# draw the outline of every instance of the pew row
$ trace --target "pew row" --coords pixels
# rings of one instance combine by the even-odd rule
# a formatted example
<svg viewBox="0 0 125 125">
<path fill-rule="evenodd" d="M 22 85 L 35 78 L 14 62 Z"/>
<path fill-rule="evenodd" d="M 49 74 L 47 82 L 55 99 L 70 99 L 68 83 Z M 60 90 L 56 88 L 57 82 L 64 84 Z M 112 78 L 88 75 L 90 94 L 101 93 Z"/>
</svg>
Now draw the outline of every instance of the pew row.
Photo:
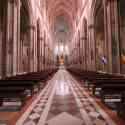
<svg viewBox="0 0 125 125">
<path fill-rule="evenodd" d="M 34 94 L 35 93 L 40 91 L 46 84 L 46 82 L 50 76 L 51 76 L 57 71 L 55 70 L 56 71 L 40 72 L 36 72 L 30 73 L 19 75 L 14 76 L 10 77 L 6 77 L 6 78 L 0 80 L 0 106 L 2 106 L 4 101 L 9 101 L 11 102 L 12 100 L 19 101 L 21 102 L 21 106 L 19 107 L 23 107 L 23 106 L 28 98 L 29 96 L 29 94 L 31 98 Z"/>
<path fill-rule="evenodd" d="M 95 94 L 96 96 L 96 92 L 98 91 L 100 95 L 100 98 L 102 102 L 107 104 L 108 103 L 112 103 L 112 102 L 116 104 L 116 110 L 118 114 L 119 115 L 125 117 L 125 79 L 124 75 L 118 74 L 105 73 L 101 72 L 88 71 L 68 70 L 75 76 L 77 76 L 77 78 L 85 82 L 81 82 L 83 83 L 81 84 L 85 83 L 84 84 L 86 83 L 85 87 L 87 87 L 90 91 L 90 87 L 94 96 Z"/>
</svg>

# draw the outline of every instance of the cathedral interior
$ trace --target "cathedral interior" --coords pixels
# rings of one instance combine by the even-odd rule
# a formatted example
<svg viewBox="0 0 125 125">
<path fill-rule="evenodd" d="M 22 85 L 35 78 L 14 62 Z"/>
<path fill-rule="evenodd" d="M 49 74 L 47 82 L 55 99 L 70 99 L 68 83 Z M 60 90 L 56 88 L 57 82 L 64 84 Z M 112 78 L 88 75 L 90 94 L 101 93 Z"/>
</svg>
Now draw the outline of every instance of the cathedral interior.
<svg viewBox="0 0 125 125">
<path fill-rule="evenodd" d="M 125 125 L 125 41 L 125 0 L 0 0 L 0 125 Z"/>
</svg>

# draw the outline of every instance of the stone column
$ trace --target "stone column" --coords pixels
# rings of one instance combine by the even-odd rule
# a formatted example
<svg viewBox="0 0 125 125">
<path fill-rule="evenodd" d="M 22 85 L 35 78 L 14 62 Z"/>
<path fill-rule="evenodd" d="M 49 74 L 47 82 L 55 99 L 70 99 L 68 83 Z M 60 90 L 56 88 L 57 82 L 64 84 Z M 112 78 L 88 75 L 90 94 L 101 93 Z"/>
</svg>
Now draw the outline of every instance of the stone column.
<svg viewBox="0 0 125 125">
<path fill-rule="evenodd" d="M 33 25 L 29 25 L 29 32 L 30 36 L 29 45 L 29 51 L 28 55 L 29 59 L 28 58 L 29 63 L 28 61 L 29 67 L 28 65 L 29 69 L 28 67 L 29 71 L 29 72 L 33 72 L 34 70 L 34 47 L 35 33 L 35 26 Z"/>
<path fill-rule="evenodd" d="M 3 9 L 3 14 L 2 12 L 3 16 L 3 17 L 0 21 L 1 25 L 0 23 L 0 66 L 1 64 L 0 69 L 1 67 L 0 73 L 0 77 L 4 78 L 6 75 L 6 65 L 7 67 L 6 62 L 6 54 L 7 56 L 6 51 L 7 53 L 6 48 L 6 37 L 7 23 L 7 2 L 5 2 L 4 5 L 5 6 L 1 9 Z"/>
<path fill-rule="evenodd" d="M 46 43 L 45 45 L 46 37 L 44 33 L 44 39 L 43 43 L 44 41 L 43 48 L 43 69 L 45 72 L 46 69 L 46 65 L 45 67 L 46 62 L 45 58 L 46 54 Z"/>
<path fill-rule="evenodd" d="M 91 69 L 92 71 L 96 71 L 96 53 L 95 55 L 96 51 L 95 40 L 95 34 L 94 36 L 95 32 L 94 24 L 90 24 L 88 27 L 90 34 L 90 44 L 91 48 L 90 52 L 91 56 L 90 59 L 91 57 Z"/>
<path fill-rule="evenodd" d="M 17 17 L 17 73 L 20 73 L 22 71 L 20 70 L 21 64 L 21 47 L 20 34 L 20 0 L 18 0 L 17 9 L 17 14 L 18 12 Z"/>
<path fill-rule="evenodd" d="M 87 70 L 87 65 L 88 67 L 87 62 L 87 57 L 88 59 L 87 54 L 87 37 L 84 31 L 83 34 L 82 40 L 83 44 L 83 60 L 84 70 Z"/>
<path fill-rule="evenodd" d="M 18 33 L 18 2 L 20 1 L 16 0 L 8 0 L 7 5 L 7 31 L 6 35 L 7 43 L 6 42 L 7 50 L 7 74 L 8 76 L 12 75 L 16 75 L 17 71 L 17 49 Z"/>
<path fill-rule="evenodd" d="M 79 39 L 78 38 L 79 42 L 79 67 L 80 71 L 82 67 L 82 62 L 81 57 L 82 59 L 81 50 L 81 42 L 80 33 L 80 31 L 78 35 Z"/>
<path fill-rule="evenodd" d="M 46 61 L 45 66 L 47 71 L 48 66 L 47 64 L 48 63 L 48 45 L 46 44 L 46 48 L 45 48 L 45 61 Z M 46 42 L 47 43 L 47 42 Z"/>
<path fill-rule="evenodd" d="M 7 53 L 6 59 L 7 57 L 6 62 L 7 67 L 5 68 L 7 68 L 6 71 L 6 75 L 8 76 L 12 75 L 12 71 L 13 73 L 12 68 L 13 70 L 12 60 L 13 50 L 12 52 L 13 48 L 13 28 L 14 22 L 13 17 L 14 9 L 13 4 L 14 6 L 14 1 L 10 0 L 8 0 L 7 5 L 7 27 L 6 40 L 6 44 L 7 50 L 5 51 L 7 51 L 6 55 Z"/>
<path fill-rule="evenodd" d="M 88 47 L 88 70 L 91 71 L 92 70 L 91 59 L 91 46 L 90 35 L 90 31 L 89 24 L 87 28 L 88 30 L 87 34 L 88 32 L 87 37 L 88 41 L 87 39 Z"/>
<path fill-rule="evenodd" d="M 34 72 L 37 72 L 37 49 L 38 51 L 37 45 L 37 41 L 38 43 L 37 38 L 37 28 L 36 27 L 38 26 L 35 26 L 34 31 Z"/>
<path fill-rule="evenodd" d="M 83 68 L 83 42 L 81 36 L 80 39 L 80 66 L 81 70 L 85 70 Z"/>
<path fill-rule="evenodd" d="M 81 60 L 82 64 L 81 65 L 81 69 L 84 70 L 84 49 L 83 46 L 84 48 L 83 44 L 84 46 L 83 42 L 83 38 L 81 36 Z"/>
<path fill-rule="evenodd" d="M 46 56 L 46 42 L 44 45 L 44 69 L 46 72 L 46 61 L 47 63 Z"/>
<path fill-rule="evenodd" d="M 42 38 L 40 36 L 40 44 L 39 57 L 39 71 L 43 70 L 42 69 Z"/>
<path fill-rule="evenodd" d="M 42 60 L 42 72 L 44 69 L 44 38 L 42 38 L 42 44 L 41 42 L 42 46 L 42 58 L 41 56 Z"/>
<path fill-rule="evenodd" d="M 104 50 L 105 57 L 107 60 L 107 64 L 105 66 L 105 71 L 108 72 L 112 72 L 112 66 L 110 62 L 109 64 L 110 61 L 108 49 L 108 29 L 107 24 L 108 26 L 107 17 L 107 1 L 105 0 L 103 0 L 104 14 L 104 30 L 105 36 L 105 40 L 103 46 L 104 44 L 104 48 L 105 52 Z"/>
<path fill-rule="evenodd" d="M 85 43 L 86 39 L 83 35 L 82 40 L 82 63 L 84 71 L 86 68 L 86 61 L 85 63 L 86 59 L 85 61 L 86 56 L 85 58 L 86 53 L 85 50 L 86 52 L 85 47 Z"/>
<path fill-rule="evenodd" d="M 76 67 L 76 46 L 74 49 L 74 64 L 73 69 L 75 65 Z"/>
<path fill-rule="evenodd" d="M 2 76 L 2 45 L 3 39 L 2 41 L 3 33 L 2 28 L 3 22 L 0 21 L 0 79 Z"/>
<path fill-rule="evenodd" d="M 79 60 L 78 53 L 78 45 L 77 43 L 76 52 L 76 68 L 78 69 Z"/>
<path fill-rule="evenodd" d="M 18 41 L 20 37 L 19 38 L 19 33 L 18 29 L 20 26 L 18 22 L 18 21 L 20 18 L 18 16 L 19 12 L 20 0 L 15 0 L 14 3 L 14 16 L 13 14 L 14 18 L 13 16 L 14 22 L 14 23 L 13 27 L 14 25 L 13 29 L 14 27 L 13 33 L 14 31 L 13 35 L 13 39 L 14 37 L 13 42 L 13 75 L 16 75 L 18 71 L 17 67 L 18 69 Z"/>
<path fill-rule="evenodd" d="M 105 28 L 105 33 L 106 37 L 105 35 L 106 44 L 107 44 L 106 46 L 108 50 L 107 52 L 109 53 L 107 53 L 108 59 L 108 70 L 109 72 L 118 73 L 120 72 L 120 64 L 119 49 L 119 38 L 118 23 L 118 15 L 117 0 L 104 0 L 104 8 L 105 20 L 105 24 L 106 30 Z"/>
<path fill-rule="evenodd" d="M 78 53 L 77 56 L 78 57 L 77 62 L 78 62 L 77 67 L 79 70 L 80 66 L 80 41 L 79 36 L 78 34 L 78 39 L 77 50 L 78 50 L 77 53 Z"/>
</svg>

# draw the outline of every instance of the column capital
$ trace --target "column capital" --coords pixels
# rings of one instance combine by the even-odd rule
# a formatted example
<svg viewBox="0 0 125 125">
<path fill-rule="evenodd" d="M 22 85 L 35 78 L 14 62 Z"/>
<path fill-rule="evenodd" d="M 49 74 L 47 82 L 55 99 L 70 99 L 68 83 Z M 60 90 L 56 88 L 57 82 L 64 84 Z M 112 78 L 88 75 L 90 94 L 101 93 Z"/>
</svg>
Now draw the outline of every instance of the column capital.
<svg viewBox="0 0 125 125">
<path fill-rule="evenodd" d="M 31 24 L 27 26 L 31 29 L 35 29 L 37 27 L 35 25 Z"/>
<path fill-rule="evenodd" d="M 42 37 L 38 38 L 42 41 L 44 38 Z"/>
<path fill-rule="evenodd" d="M 108 5 L 108 3 L 115 2 L 117 2 L 117 0 L 104 0 L 105 4 Z"/>
<path fill-rule="evenodd" d="M 10 3 L 14 3 L 15 0 L 6 0 Z"/>
<path fill-rule="evenodd" d="M 20 0 L 7 0 L 9 3 L 17 5 L 19 1 Z"/>
<path fill-rule="evenodd" d="M 93 24 L 91 24 L 89 25 L 88 26 L 89 29 L 94 29 L 95 27 L 95 25 Z"/>
<path fill-rule="evenodd" d="M 87 38 L 86 36 L 83 36 L 79 39 L 84 40 L 88 39 Z"/>
</svg>

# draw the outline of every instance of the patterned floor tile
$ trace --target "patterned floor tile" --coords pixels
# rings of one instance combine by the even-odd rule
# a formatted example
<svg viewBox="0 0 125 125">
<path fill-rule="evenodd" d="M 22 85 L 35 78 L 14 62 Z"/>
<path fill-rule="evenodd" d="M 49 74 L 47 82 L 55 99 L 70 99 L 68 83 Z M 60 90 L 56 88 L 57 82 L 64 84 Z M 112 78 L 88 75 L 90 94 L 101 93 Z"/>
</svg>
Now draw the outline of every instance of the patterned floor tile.
<svg viewBox="0 0 125 125">
<path fill-rule="evenodd" d="M 47 115 L 44 122 L 41 119 L 44 111 L 45 111 L 46 108 L 49 101 L 48 101 L 51 96 L 53 86 L 48 88 L 47 89 L 38 102 L 34 107 L 32 111 L 29 115 L 27 119 L 25 121 L 23 125 L 117 125 L 113 122 L 109 122 L 111 121 L 110 117 L 104 117 L 106 116 L 104 112 L 102 114 L 102 109 L 96 105 L 94 101 L 87 95 L 87 91 L 84 87 L 84 86 L 79 84 L 68 72 L 64 70 L 59 70 L 61 71 L 58 71 L 57 75 L 53 82 L 56 83 L 56 87 L 53 94 L 48 111 L 43 114 L 46 115 Z"/>
<path fill-rule="evenodd" d="M 79 119 L 78 118 L 71 115 L 67 113 L 64 112 L 59 115 L 53 118 L 48 121 L 47 122 L 48 125 L 82 125 L 83 124 L 83 120 Z"/>
<path fill-rule="evenodd" d="M 36 125 L 35 122 L 31 121 L 29 121 L 24 124 L 25 125 Z"/>
</svg>

